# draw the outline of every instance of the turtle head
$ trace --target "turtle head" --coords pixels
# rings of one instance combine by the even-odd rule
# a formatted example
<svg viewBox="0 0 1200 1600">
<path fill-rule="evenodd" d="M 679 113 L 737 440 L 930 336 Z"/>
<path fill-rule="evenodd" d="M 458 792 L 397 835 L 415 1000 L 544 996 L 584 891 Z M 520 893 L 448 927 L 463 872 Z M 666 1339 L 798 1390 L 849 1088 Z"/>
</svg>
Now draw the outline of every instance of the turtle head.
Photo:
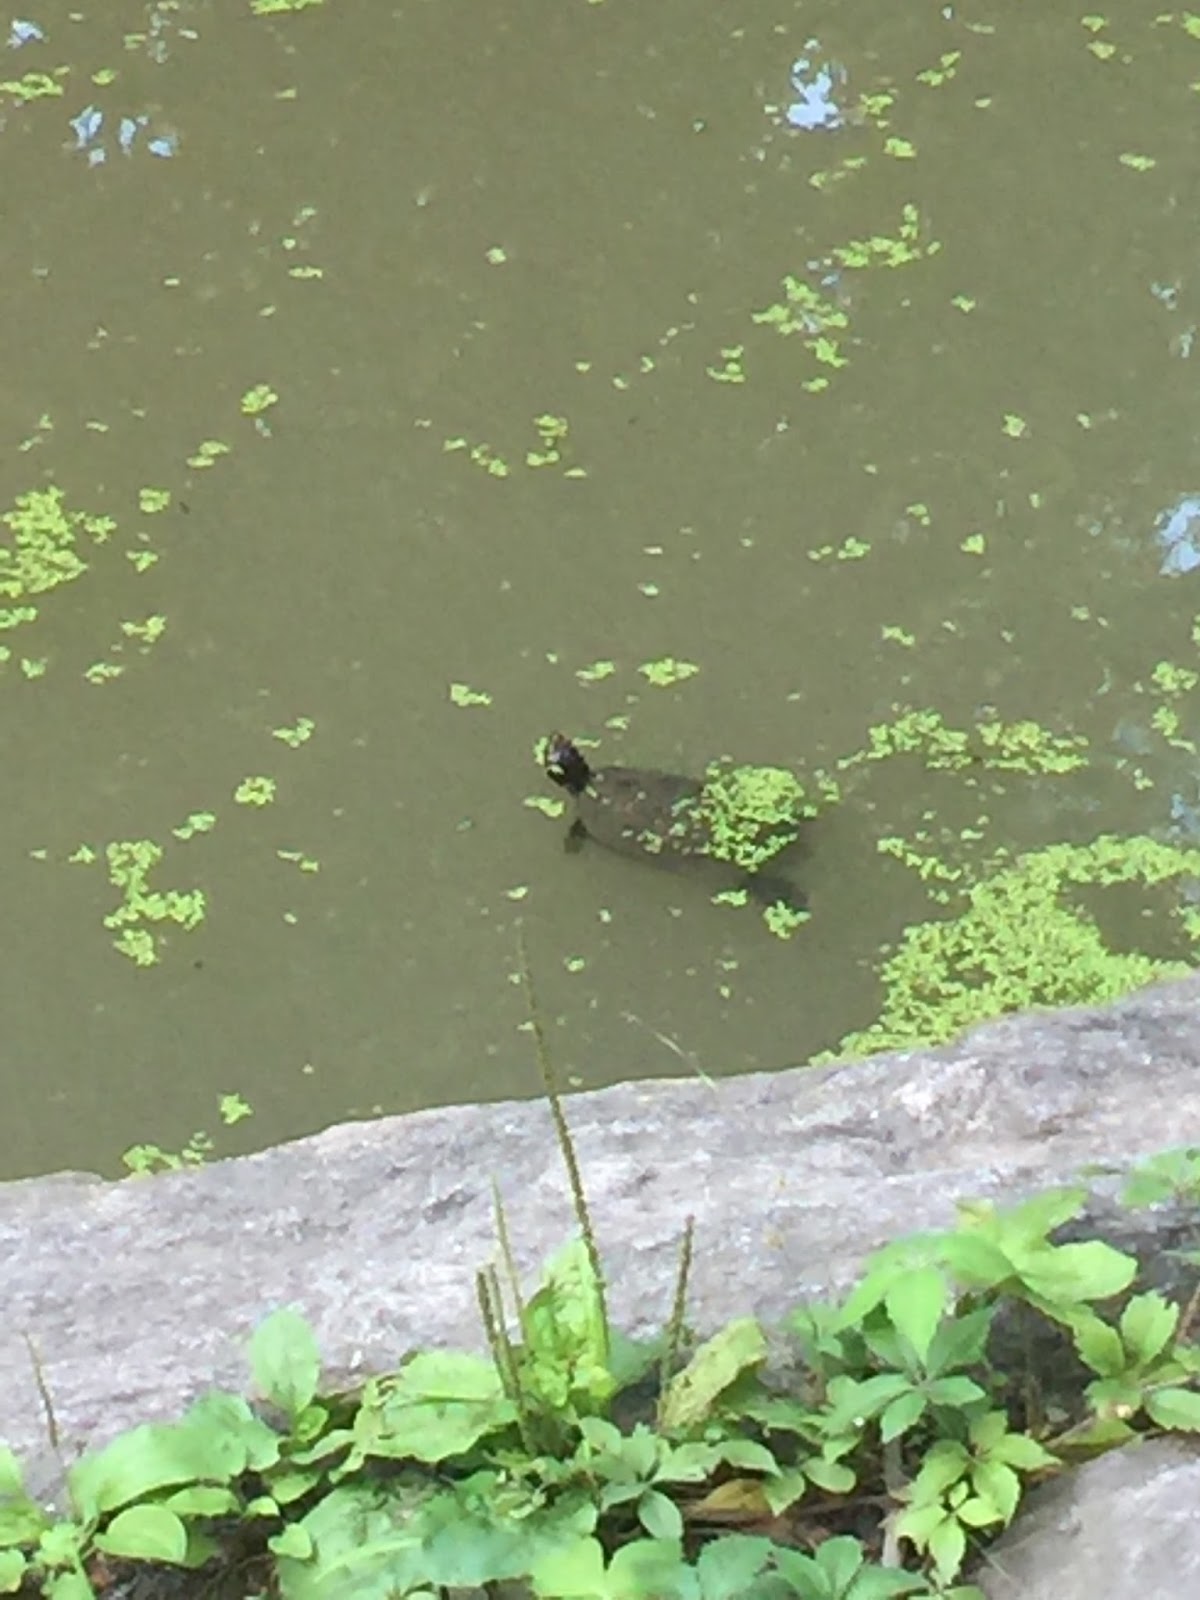
<svg viewBox="0 0 1200 1600">
<path fill-rule="evenodd" d="M 547 775 L 556 783 L 575 795 L 583 794 L 591 778 L 591 770 L 576 745 L 563 734 L 556 732 L 550 735 L 546 742 L 544 762 Z"/>
</svg>

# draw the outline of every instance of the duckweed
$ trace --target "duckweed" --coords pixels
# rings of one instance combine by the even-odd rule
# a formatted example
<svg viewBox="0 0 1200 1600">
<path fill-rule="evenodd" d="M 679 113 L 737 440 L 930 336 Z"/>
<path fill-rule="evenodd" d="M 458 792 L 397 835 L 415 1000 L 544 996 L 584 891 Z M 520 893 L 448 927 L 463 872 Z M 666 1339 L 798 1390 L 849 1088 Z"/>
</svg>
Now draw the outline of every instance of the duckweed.
<svg viewBox="0 0 1200 1600">
<path fill-rule="evenodd" d="M 487 706 L 492 704 L 492 697 L 488 692 L 474 690 L 465 683 L 455 682 L 450 685 L 449 692 L 449 697 L 453 705 L 462 708 Z"/>
<path fill-rule="evenodd" d="M 0 631 L 33 622 L 39 613 L 32 600 L 80 577 L 89 565 L 81 551 L 89 542 L 98 545 L 107 541 L 116 525 L 112 518 L 67 509 L 63 490 L 55 485 L 18 495 L 12 509 L 0 515 L 0 520 L 10 532 L 7 536 L 0 535 L 0 601 L 11 603 L 0 607 Z"/>
<path fill-rule="evenodd" d="M 155 926 L 171 921 L 187 932 L 204 920 L 207 899 L 200 889 L 159 891 L 149 888 L 149 875 L 162 860 L 163 848 L 149 839 L 109 842 L 105 851 L 111 884 L 122 892 L 121 904 L 103 920 L 105 927 L 119 931 L 113 947 L 142 967 L 156 964 L 159 958 Z"/>
<path fill-rule="evenodd" d="M 243 415 L 253 418 L 258 418 L 278 403 L 279 396 L 267 383 L 258 383 L 241 396 L 240 408 Z"/>
<path fill-rule="evenodd" d="M 237 804 L 263 807 L 272 803 L 276 796 L 276 780 L 268 776 L 259 776 L 245 777 L 234 791 L 234 798 Z"/>
<path fill-rule="evenodd" d="M 953 920 L 924 922 L 910 927 L 881 972 L 886 998 L 878 1021 L 842 1040 L 836 1055 L 841 1058 L 947 1040 L 969 1025 L 1029 1007 L 1099 1004 L 1154 981 L 1184 974 L 1188 963 L 1108 949 L 1093 918 L 1068 896 L 1072 889 L 1139 883 L 1148 889 L 1167 881 L 1200 877 L 1200 851 L 1164 844 L 1147 837 L 1102 836 L 1088 845 L 1050 845 L 990 874 L 965 891 L 963 910 Z M 1200 910 L 1190 906 L 1172 912 L 1176 923 L 1194 944 L 1200 944 Z"/>
<path fill-rule="evenodd" d="M 652 685 L 658 687 L 667 687 L 683 681 L 697 674 L 700 670 L 698 664 L 669 657 L 665 657 L 658 660 L 644 663 L 638 668 L 639 673 Z"/>
<path fill-rule="evenodd" d="M 709 855 L 754 872 L 796 840 L 802 822 L 839 798 L 837 785 L 821 776 L 816 782 L 816 792 L 812 794 L 791 770 L 770 766 L 735 765 L 729 762 L 715 762 L 707 770 L 705 784 L 692 814 L 680 824 L 689 829 L 694 816 L 707 832 Z"/>
<path fill-rule="evenodd" d="M 316 723 L 309 717 L 301 716 L 294 725 L 278 727 L 272 730 L 272 736 L 294 749 L 307 742 L 315 730 Z"/>
</svg>

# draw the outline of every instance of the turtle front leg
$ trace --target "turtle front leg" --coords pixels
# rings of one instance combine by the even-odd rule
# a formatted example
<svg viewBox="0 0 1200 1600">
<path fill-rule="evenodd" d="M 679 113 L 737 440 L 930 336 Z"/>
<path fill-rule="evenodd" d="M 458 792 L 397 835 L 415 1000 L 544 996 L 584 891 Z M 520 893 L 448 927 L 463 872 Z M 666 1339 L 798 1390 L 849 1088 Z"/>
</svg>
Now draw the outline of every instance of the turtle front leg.
<svg viewBox="0 0 1200 1600">
<path fill-rule="evenodd" d="M 563 839 L 563 848 L 565 853 L 576 853 L 581 850 L 587 837 L 587 830 L 580 818 L 575 818 L 569 827 Z"/>
</svg>

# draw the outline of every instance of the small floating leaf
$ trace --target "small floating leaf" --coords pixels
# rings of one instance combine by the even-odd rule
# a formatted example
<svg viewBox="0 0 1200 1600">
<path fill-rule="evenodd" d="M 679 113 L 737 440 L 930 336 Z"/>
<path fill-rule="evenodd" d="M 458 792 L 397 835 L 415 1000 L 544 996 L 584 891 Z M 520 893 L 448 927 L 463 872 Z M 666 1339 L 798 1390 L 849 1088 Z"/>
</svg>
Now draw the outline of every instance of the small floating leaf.
<svg viewBox="0 0 1200 1600">
<path fill-rule="evenodd" d="M 279 727 L 272 730 L 272 736 L 285 743 L 291 748 L 296 748 L 308 741 L 315 728 L 315 721 L 305 716 L 300 716 L 294 726 L 289 727 L 285 726 Z"/>
<path fill-rule="evenodd" d="M 253 776 L 243 779 L 234 792 L 234 799 L 238 804 L 262 807 L 271 803 L 275 800 L 277 784 L 273 778 L 265 776 Z"/>
<path fill-rule="evenodd" d="M 642 664 L 638 669 L 651 685 L 661 687 L 670 686 L 694 676 L 700 669 L 697 664 L 668 657 Z"/>
<path fill-rule="evenodd" d="M 534 809 L 553 819 L 561 817 L 566 810 L 564 801 L 541 795 L 524 797 L 523 804 L 530 809 Z"/>
<path fill-rule="evenodd" d="M 240 404 L 242 413 L 247 416 L 254 417 L 262 415 L 278 402 L 278 394 L 265 383 L 259 383 L 243 394 Z"/>
<path fill-rule="evenodd" d="M 492 696 L 486 692 L 474 690 L 464 683 L 457 682 L 450 684 L 449 695 L 452 704 L 459 707 L 487 706 L 492 704 Z"/>
<path fill-rule="evenodd" d="M 576 670 L 575 676 L 583 683 L 599 682 L 613 675 L 617 670 L 614 662 L 610 660 L 598 660 L 590 665 Z"/>
</svg>

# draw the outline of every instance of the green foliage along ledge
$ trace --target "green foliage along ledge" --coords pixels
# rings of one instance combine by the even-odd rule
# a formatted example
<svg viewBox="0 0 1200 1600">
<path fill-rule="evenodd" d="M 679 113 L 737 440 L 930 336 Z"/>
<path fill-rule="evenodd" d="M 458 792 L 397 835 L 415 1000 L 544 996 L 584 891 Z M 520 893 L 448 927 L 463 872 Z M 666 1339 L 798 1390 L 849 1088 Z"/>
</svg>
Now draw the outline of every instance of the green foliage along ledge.
<svg viewBox="0 0 1200 1600">
<path fill-rule="evenodd" d="M 496 1269 L 479 1274 L 490 1356 L 422 1350 L 350 1395 L 323 1392 L 314 1336 L 295 1310 L 279 1310 L 256 1330 L 250 1352 L 258 1405 L 230 1392 L 204 1396 L 177 1423 L 141 1425 L 69 1466 L 69 1509 L 55 1515 L 28 1496 L 13 1452 L 0 1448 L 0 1593 L 89 1600 L 140 1562 L 194 1569 L 197 1585 L 236 1573 L 242 1595 L 271 1593 L 285 1600 L 428 1600 L 447 1591 L 504 1582 L 545 1600 L 866 1600 L 924 1594 L 980 1600 L 968 1577 L 982 1548 L 1018 1515 L 1027 1486 L 1142 1433 L 1200 1430 L 1200 1354 L 1190 1316 L 1159 1293 L 1135 1291 L 1136 1260 L 1100 1240 L 1055 1243 L 1055 1232 L 1082 1215 L 1084 1189 L 1048 1192 L 1002 1213 L 985 1204 L 962 1205 L 956 1227 L 901 1240 L 877 1252 L 846 1299 L 798 1308 L 784 1330 L 797 1358 L 788 1384 L 765 1375 L 766 1337 L 754 1319 L 738 1318 L 683 1358 L 680 1350 L 689 1232 L 672 1323 L 655 1345 L 634 1344 L 610 1326 L 591 1239 L 576 1237 L 549 1264 L 535 1293 L 520 1295 L 500 1216 L 500 1267 L 514 1311 L 505 1318 Z M 1003 1366 L 995 1326 L 1002 1310 L 1041 1324 L 1088 1373 L 1068 1394 L 1048 1389 L 1043 1372 Z M 1136 1168 L 1124 1195 L 1131 1206 L 1200 1196 L 1200 1148 L 1169 1152 Z"/>
</svg>

